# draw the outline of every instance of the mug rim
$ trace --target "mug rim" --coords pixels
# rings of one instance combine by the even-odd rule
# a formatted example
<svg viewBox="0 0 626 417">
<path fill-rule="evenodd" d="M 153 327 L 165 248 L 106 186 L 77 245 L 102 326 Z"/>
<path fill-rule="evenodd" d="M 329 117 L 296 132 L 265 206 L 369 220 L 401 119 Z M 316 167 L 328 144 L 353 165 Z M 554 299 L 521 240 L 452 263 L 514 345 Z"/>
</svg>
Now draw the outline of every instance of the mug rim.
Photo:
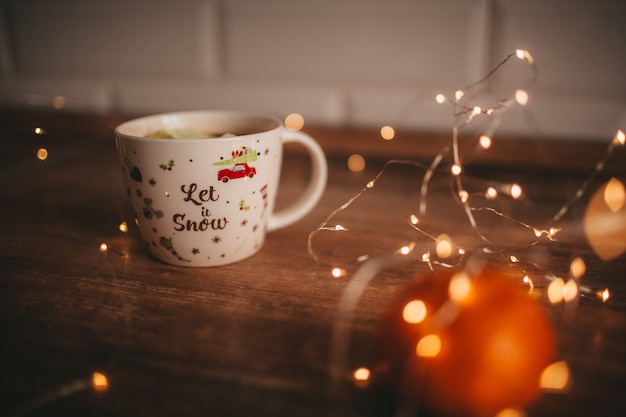
<svg viewBox="0 0 626 417">
<path fill-rule="evenodd" d="M 157 142 L 166 142 L 171 143 L 174 139 L 177 143 L 188 142 L 195 142 L 214 141 L 217 139 L 223 141 L 229 141 L 236 140 L 240 138 L 274 131 L 283 127 L 283 123 L 278 117 L 268 114 L 260 112 L 242 110 L 213 109 L 198 110 L 185 110 L 150 114 L 134 118 L 121 123 L 114 130 L 114 135 L 134 140 Z M 181 139 L 161 138 L 154 138 L 132 134 L 125 131 L 131 126 L 152 120 L 156 120 L 168 117 L 178 117 L 201 116 L 204 115 L 231 117 L 235 116 L 250 119 L 254 118 L 273 123 L 273 127 L 258 130 L 251 133 L 239 134 L 227 137 L 197 138 L 185 138 Z"/>
</svg>

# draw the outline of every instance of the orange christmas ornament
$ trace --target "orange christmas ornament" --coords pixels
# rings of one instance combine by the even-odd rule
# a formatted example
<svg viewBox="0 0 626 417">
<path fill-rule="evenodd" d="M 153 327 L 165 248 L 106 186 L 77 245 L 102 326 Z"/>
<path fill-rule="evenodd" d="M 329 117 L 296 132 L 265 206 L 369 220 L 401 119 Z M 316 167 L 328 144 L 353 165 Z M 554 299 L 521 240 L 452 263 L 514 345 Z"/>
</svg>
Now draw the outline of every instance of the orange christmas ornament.
<svg viewBox="0 0 626 417">
<path fill-rule="evenodd" d="M 555 351 L 555 341 L 550 322 L 543 308 L 517 283 L 503 272 L 492 269 L 485 269 L 475 274 L 461 271 L 448 271 L 427 276 L 410 284 L 383 317 L 380 336 L 381 369 L 386 369 L 382 376 L 397 384 L 399 395 L 406 401 L 416 406 L 423 406 L 438 414 L 454 416 L 476 416 L 493 415 L 506 408 L 523 406 L 538 398 L 540 391 L 539 383 L 542 371 L 552 362 Z"/>
</svg>

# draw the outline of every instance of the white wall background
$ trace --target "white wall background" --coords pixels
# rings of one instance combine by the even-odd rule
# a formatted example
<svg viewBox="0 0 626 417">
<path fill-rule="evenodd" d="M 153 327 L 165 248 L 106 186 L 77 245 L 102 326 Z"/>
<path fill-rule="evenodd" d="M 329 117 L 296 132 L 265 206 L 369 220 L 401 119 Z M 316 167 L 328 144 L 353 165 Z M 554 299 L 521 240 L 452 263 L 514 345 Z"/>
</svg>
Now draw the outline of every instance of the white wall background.
<svg viewBox="0 0 626 417">
<path fill-rule="evenodd" d="M 538 64 L 539 78 L 530 88 L 529 113 L 510 112 L 499 131 L 510 134 L 600 139 L 612 138 L 617 128 L 626 128 L 626 1 L 618 0 L 81 0 L 10 0 L 0 2 L 0 106 L 52 107 L 56 96 L 62 96 L 65 109 L 98 113 L 136 114 L 197 108 L 235 108 L 261 110 L 279 115 L 300 112 L 309 124 L 372 126 L 391 124 L 423 130 L 449 131 L 453 123 L 451 108 L 436 104 L 433 97 L 439 92 L 449 95 L 482 77 L 517 48 L 529 49 Z M 485 90 L 507 95 L 532 75 L 527 64 L 511 61 L 485 84 Z"/>
</svg>

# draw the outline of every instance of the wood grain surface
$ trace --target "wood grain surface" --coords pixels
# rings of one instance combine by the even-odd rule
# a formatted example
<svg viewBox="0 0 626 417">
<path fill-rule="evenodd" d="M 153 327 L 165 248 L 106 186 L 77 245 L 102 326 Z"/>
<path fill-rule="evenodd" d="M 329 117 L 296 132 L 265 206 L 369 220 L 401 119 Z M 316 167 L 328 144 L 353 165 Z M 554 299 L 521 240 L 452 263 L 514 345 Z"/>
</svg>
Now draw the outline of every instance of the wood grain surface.
<svg viewBox="0 0 626 417">
<path fill-rule="evenodd" d="M 445 136 L 401 131 L 391 143 L 379 140 L 375 130 L 313 127 L 305 129 L 320 141 L 329 159 L 328 189 L 315 211 L 297 224 L 270 234 L 260 253 L 242 262 L 218 268 L 180 268 L 157 262 L 143 248 L 124 194 L 112 136 L 115 125 L 129 117 L 3 111 L 0 116 L 0 190 L 0 321 L 2 325 L 0 356 L 0 416 L 393 416 L 394 400 L 373 390 L 355 387 L 347 374 L 340 382 L 332 381 L 329 355 L 338 305 L 349 278 L 332 278 L 329 264 L 316 262 L 307 250 L 307 236 L 335 209 L 357 193 L 391 159 L 411 159 L 428 163 L 450 139 Z M 547 394 L 527 410 L 529 416 L 625 415 L 626 407 L 626 256 L 602 263 L 580 237 L 578 220 L 584 211 L 584 200 L 571 208 L 563 243 L 543 253 L 556 271 L 566 270 L 573 256 L 583 256 L 588 264 L 584 283 L 593 288 L 609 288 L 612 296 L 607 303 L 585 296 L 572 306 L 549 306 L 559 340 L 559 357 L 568 361 L 575 381 L 567 394 Z M 530 201 L 518 215 L 539 223 L 574 192 L 603 154 L 606 144 L 513 138 L 495 143 L 488 155 L 474 155 L 472 168 L 477 179 L 510 179 L 524 183 Z M 373 340 L 382 309 L 407 276 L 427 270 L 421 263 L 372 282 L 355 311 L 348 367 L 371 364 Z M 348 221 L 373 236 L 392 236 L 393 210 L 406 195 L 407 182 L 401 171 L 392 173 L 376 195 L 347 215 Z M 307 176 L 307 157 L 296 149 L 288 148 L 278 205 L 284 205 L 301 190 Z M 471 233 L 464 218 L 444 199 L 449 192 L 444 179 L 437 179 L 431 194 L 441 222 L 435 224 L 462 236 Z M 607 170 L 595 178 L 592 187 L 612 176 L 626 180 L 626 152 L 619 149 L 607 163 Z M 109 389 L 105 392 L 76 388 L 96 370 L 108 376 Z M 344 161 L 352 152 L 365 155 L 368 166 L 362 173 L 349 172 Z M 321 249 L 328 259 L 339 259 L 347 244 L 340 240 Z M 46 148 L 50 154 L 44 162 L 35 157 L 38 148 Z M 122 220 L 131 225 L 128 234 L 117 230 Z M 502 219 L 495 219 L 489 229 L 496 235 Z M 99 251 L 102 242 L 109 244 L 109 251 Z M 35 126 L 44 128 L 42 136 L 34 133 Z"/>
</svg>

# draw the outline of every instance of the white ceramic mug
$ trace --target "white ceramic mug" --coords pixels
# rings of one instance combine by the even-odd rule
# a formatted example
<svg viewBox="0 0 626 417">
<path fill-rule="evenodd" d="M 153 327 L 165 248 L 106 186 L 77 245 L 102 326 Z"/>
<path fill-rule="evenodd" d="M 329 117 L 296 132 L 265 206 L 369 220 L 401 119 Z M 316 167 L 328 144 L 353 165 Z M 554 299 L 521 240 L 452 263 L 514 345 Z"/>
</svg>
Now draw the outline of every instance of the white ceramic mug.
<svg viewBox="0 0 626 417">
<path fill-rule="evenodd" d="M 153 256 L 167 263 L 184 266 L 217 266 L 240 261 L 258 252 L 264 242 L 266 233 L 289 225 L 304 217 L 317 204 L 325 188 L 327 177 L 327 163 L 324 153 L 316 141 L 304 133 L 286 129 L 279 119 L 261 114 L 233 111 L 208 111 L 188 111 L 148 116 L 126 122 L 115 128 L 115 139 L 125 186 L 138 222 L 140 233 Z M 294 203 L 278 212 L 273 211 L 279 184 L 282 161 L 283 143 L 295 142 L 305 147 L 311 158 L 312 173 L 308 186 Z M 191 129 L 202 132 L 227 133 L 235 136 L 198 139 L 166 139 L 145 137 L 153 132 L 163 128 L 170 129 Z"/>
</svg>

